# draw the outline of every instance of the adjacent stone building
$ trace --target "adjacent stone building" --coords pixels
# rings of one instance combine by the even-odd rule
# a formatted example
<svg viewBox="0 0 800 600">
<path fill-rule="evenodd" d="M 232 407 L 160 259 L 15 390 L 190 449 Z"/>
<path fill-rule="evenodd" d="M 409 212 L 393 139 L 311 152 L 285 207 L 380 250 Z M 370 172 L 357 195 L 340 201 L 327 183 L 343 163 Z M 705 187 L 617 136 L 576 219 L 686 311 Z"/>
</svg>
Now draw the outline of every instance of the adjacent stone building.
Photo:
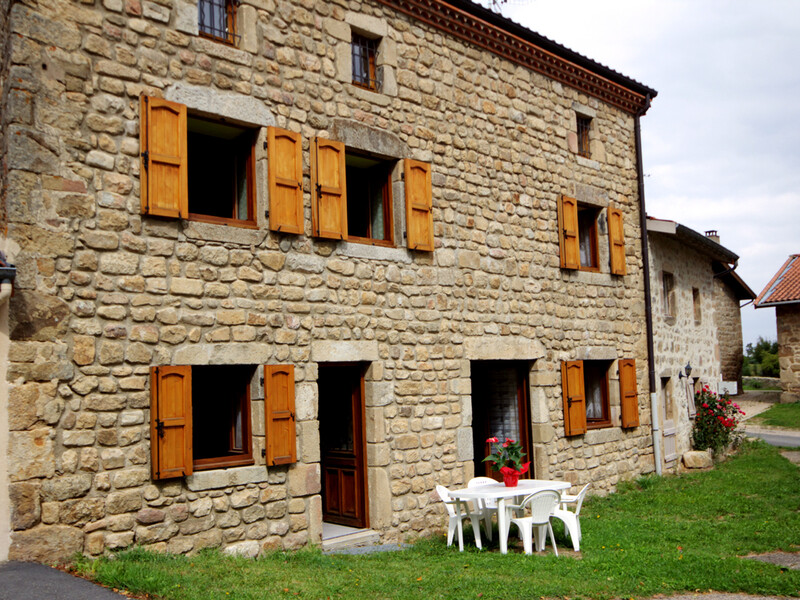
<svg viewBox="0 0 800 600">
<path fill-rule="evenodd" d="M 676 467 L 681 456 L 690 449 L 693 420 L 695 415 L 694 392 L 707 385 L 715 392 L 740 390 L 743 359 L 743 344 L 740 305 L 742 301 L 752 301 L 756 296 L 735 272 L 739 256 L 721 245 L 716 231 L 709 231 L 704 235 L 673 221 L 648 218 L 647 222 L 653 328 L 654 366 L 658 389 L 664 465 L 668 468 Z"/>
<path fill-rule="evenodd" d="M 755 302 L 755 308 L 775 307 L 776 316 L 781 385 L 782 389 L 781 402 L 800 402 L 800 254 L 795 254 L 790 256 L 784 264 L 761 292 Z"/>
<path fill-rule="evenodd" d="M 443 525 L 443 507 L 433 499 L 434 485 L 461 486 L 480 469 L 488 434 L 519 437 L 529 452 L 535 477 L 591 482 L 599 494 L 654 468 L 647 385 L 647 353 L 637 146 L 638 124 L 655 91 L 465 0 L 274 1 L 176 0 L 5 0 L 2 18 L 2 249 L 16 269 L 13 296 L 3 308 L 2 381 L 0 487 L 0 558 L 50 560 L 79 552 L 95 555 L 137 544 L 181 554 L 212 546 L 244 554 L 321 542 L 324 522 L 371 530 L 385 541 L 408 539 Z"/>
</svg>

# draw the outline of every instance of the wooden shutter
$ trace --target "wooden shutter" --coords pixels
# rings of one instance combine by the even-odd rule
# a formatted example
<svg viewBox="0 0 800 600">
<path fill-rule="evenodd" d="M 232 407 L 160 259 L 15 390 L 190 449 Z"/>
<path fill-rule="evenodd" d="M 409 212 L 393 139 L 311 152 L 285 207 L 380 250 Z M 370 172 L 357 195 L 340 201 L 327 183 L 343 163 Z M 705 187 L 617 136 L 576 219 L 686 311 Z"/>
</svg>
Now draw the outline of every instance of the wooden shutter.
<svg viewBox="0 0 800 600">
<path fill-rule="evenodd" d="M 639 411 L 638 400 L 636 368 L 634 359 L 619 359 L 619 378 L 621 409 L 621 423 L 623 428 L 635 427 L 639 426 Z"/>
<path fill-rule="evenodd" d="M 425 251 L 434 251 L 431 168 L 431 164 L 409 159 L 405 159 L 404 165 L 407 243 L 409 249 Z"/>
<path fill-rule="evenodd" d="M 302 146 L 301 134 L 269 126 L 267 143 L 268 157 L 269 219 L 269 228 L 273 231 L 298 234 L 303 234 Z"/>
<path fill-rule="evenodd" d="M 266 461 L 268 466 L 288 464 L 296 462 L 295 397 L 294 390 L 294 365 L 266 365 L 264 371 L 266 440 L 267 452 Z"/>
<path fill-rule="evenodd" d="M 140 142 L 141 154 L 140 187 L 141 209 L 143 214 L 176 218 L 188 218 L 187 114 L 185 105 L 143 95 L 140 98 Z"/>
<path fill-rule="evenodd" d="M 564 412 L 565 432 L 566 437 L 586 433 L 586 416 L 583 361 L 564 361 L 562 365 L 562 391 Z"/>
<path fill-rule="evenodd" d="M 626 264 L 624 234 L 624 223 L 622 211 L 611 204 L 608 208 L 608 218 L 609 240 L 610 264 L 611 273 L 615 275 L 626 275 Z"/>
<path fill-rule="evenodd" d="M 577 201 L 573 198 L 565 196 L 561 196 L 558 203 L 558 218 L 559 234 L 560 256 L 560 267 L 568 269 L 580 269 L 580 251 L 578 217 L 578 208 Z"/>
<path fill-rule="evenodd" d="M 191 382 L 191 366 L 186 366 L 151 367 L 151 457 L 152 479 L 157 480 L 184 476 L 193 473 Z"/>
<path fill-rule="evenodd" d="M 313 236 L 334 239 L 345 239 L 347 235 L 347 211 L 345 149 L 344 143 L 314 137 L 311 146 L 312 225 Z"/>
</svg>

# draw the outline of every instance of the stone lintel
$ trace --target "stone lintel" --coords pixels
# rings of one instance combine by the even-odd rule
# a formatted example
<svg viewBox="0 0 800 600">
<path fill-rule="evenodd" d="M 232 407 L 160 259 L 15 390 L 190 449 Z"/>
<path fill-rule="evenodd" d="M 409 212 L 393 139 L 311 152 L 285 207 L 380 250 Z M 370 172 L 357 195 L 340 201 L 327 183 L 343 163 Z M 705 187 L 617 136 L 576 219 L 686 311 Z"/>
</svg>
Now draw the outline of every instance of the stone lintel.
<svg viewBox="0 0 800 600">
<path fill-rule="evenodd" d="M 483 336 L 464 339 L 465 357 L 469 360 L 536 360 L 545 356 L 545 350 L 540 341 L 518 336 L 500 336 L 494 337 Z"/>
<path fill-rule="evenodd" d="M 378 346 L 377 341 L 372 340 L 364 341 L 353 340 L 347 341 L 333 341 L 321 340 L 312 342 L 311 347 L 311 357 L 314 362 L 371 362 L 379 360 Z"/>
</svg>

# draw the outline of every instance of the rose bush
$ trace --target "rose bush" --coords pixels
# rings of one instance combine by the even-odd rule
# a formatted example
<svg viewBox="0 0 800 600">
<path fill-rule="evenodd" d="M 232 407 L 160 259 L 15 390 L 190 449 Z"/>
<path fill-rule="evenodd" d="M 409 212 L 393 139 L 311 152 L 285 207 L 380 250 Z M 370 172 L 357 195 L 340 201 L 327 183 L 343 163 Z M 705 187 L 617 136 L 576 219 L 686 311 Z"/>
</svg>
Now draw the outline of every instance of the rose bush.
<svg viewBox="0 0 800 600">
<path fill-rule="evenodd" d="M 737 404 L 731 401 L 727 395 L 719 396 L 707 386 L 695 393 L 695 402 L 697 409 L 692 438 L 694 449 L 699 450 L 713 449 L 716 453 L 722 451 L 737 439 L 736 429 L 741 417 L 745 414 Z"/>
</svg>

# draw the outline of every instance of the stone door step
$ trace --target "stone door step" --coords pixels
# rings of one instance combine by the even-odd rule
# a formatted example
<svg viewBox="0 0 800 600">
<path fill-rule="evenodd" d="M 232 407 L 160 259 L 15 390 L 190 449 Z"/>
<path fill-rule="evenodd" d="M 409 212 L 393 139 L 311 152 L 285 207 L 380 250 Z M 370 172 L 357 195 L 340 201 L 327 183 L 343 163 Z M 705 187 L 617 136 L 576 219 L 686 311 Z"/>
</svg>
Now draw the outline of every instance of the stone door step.
<svg viewBox="0 0 800 600">
<path fill-rule="evenodd" d="M 356 531 L 343 535 L 322 540 L 322 550 L 325 552 L 340 550 L 347 548 L 351 548 L 371 546 L 377 545 L 380 541 L 380 536 L 378 532 L 367 529 Z"/>
</svg>

